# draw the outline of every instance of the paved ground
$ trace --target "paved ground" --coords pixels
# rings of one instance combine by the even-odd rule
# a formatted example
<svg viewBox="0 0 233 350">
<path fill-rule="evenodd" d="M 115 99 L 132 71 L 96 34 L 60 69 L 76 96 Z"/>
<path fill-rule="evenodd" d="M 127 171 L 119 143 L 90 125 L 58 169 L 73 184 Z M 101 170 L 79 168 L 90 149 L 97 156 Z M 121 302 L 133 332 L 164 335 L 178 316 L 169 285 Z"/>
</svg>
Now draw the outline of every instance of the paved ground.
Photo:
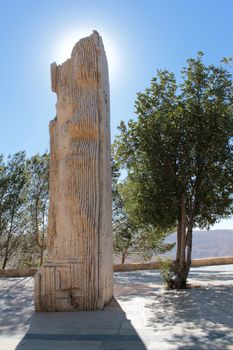
<svg viewBox="0 0 233 350">
<path fill-rule="evenodd" d="M 104 311 L 69 313 L 45 313 L 35 314 L 33 308 L 33 278 L 0 278 L 0 350 L 107 350 L 135 350 L 192 349 L 196 350 L 233 349 L 233 265 L 212 267 L 192 268 L 189 283 L 199 284 L 200 287 L 177 292 L 163 290 L 160 277 L 158 271 L 144 271 L 115 273 L 115 294 L 116 298 Z"/>
</svg>

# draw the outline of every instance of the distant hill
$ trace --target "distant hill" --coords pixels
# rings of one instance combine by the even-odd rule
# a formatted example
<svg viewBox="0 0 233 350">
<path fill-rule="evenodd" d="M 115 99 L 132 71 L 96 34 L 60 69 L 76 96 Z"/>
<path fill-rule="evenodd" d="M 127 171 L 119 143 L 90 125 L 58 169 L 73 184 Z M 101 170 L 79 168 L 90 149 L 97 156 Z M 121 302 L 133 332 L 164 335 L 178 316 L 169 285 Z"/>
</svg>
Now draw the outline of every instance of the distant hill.
<svg viewBox="0 0 233 350">
<path fill-rule="evenodd" d="M 207 231 L 195 230 L 193 233 L 193 240 L 192 259 L 216 257 L 233 256 L 233 229 L 231 230 L 211 230 Z M 176 242 L 176 234 L 171 234 L 166 240 L 167 243 L 171 243 Z M 126 259 L 126 263 L 138 262 L 137 256 L 136 258 L 131 256 Z M 171 256 L 175 258 L 176 248 L 175 246 L 172 251 L 165 255 Z M 120 263 L 120 257 L 114 257 L 114 263 Z M 156 260 L 156 257 L 152 257 L 152 261 Z"/>
<path fill-rule="evenodd" d="M 198 230 L 193 232 L 193 242 L 192 257 L 193 259 L 204 258 L 214 257 L 233 256 L 233 229 L 231 230 L 220 230 L 198 231 Z M 172 243 L 176 241 L 176 236 L 177 235 L 173 234 L 167 238 L 166 242 Z M 175 256 L 175 248 L 174 250 L 168 254 Z"/>
</svg>

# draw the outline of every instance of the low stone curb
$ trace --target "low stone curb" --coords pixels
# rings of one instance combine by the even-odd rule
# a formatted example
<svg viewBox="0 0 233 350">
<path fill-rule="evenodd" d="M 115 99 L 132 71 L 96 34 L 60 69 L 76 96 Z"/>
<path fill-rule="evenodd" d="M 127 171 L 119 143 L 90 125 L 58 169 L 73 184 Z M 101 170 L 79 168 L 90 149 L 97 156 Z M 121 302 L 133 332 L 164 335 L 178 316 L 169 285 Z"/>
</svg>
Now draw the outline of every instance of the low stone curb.
<svg viewBox="0 0 233 350">
<path fill-rule="evenodd" d="M 114 272 L 132 271 L 143 270 L 151 270 L 158 269 L 159 263 L 157 262 L 151 262 L 147 263 L 142 263 L 120 264 L 114 264 L 113 268 Z M 192 267 L 210 266 L 214 265 L 218 265 L 233 264 L 233 256 L 229 256 L 231 257 L 208 258 L 202 259 L 196 259 L 192 260 Z M 0 277 L 28 277 L 32 276 L 36 273 L 37 269 L 33 268 L 29 268 L 31 269 L 8 269 L 4 270 L 0 269 Z"/>
<path fill-rule="evenodd" d="M 23 269 L 4 269 L 6 270 L 0 269 L 0 277 L 28 277 L 32 276 L 36 273 L 37 269 L 35 268 L 27 268 Z"/>
<path fill-rule="evenodd" d="M 157 262 L 150 262 L 148 263 L 142 263 L 122 264 L 114 264 L 114 272 L 128 271 L 141 270 L 149 270 L 158 269 L 159 263 Z M 209 258 L 201 259 L 196 259 L 192 260 L 192 267 L 198 267 L 205 266 L 218 265 L 233 264 L 233 256 L 228 257 Z"/>
<path fill-rule="evenodd" d="M 233 258 L 232 256 L 228 256 L 226 257 L 211 258 L 201 259 L 196 259 L 192 260 L 192 267 L 206 266 L 217 265 L 233 264 Z"/>
</svg>

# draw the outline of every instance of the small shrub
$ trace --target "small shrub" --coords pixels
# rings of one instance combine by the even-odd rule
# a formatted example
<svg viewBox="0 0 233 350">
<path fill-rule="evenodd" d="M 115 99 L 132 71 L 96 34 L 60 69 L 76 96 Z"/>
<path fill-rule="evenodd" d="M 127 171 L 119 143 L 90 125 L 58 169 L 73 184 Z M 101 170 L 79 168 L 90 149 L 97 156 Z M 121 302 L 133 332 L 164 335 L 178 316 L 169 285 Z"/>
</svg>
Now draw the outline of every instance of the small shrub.
<svg viewBox="0 0 233 350">
<path fill-rule="evenodd" d="M 166 288 L 171 289 L 173 285 L 172 283 L 172 279 L 174 275 L 174 262 L 172 258 L 168 257 L 168 258 L 161 259 L 163 258 L 158 258 L 159 268 L 160 273 L 162 277 L 165 287 Z"/>
</svg>

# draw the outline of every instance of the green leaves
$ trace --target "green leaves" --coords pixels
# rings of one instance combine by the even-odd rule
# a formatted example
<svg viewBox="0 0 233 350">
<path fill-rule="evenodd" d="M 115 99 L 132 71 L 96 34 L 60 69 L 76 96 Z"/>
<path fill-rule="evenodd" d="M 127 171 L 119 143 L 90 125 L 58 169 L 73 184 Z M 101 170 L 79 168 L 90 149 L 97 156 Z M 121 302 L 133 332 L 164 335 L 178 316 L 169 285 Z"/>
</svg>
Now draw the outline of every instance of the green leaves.
<svg viewBox="0 0 233 350">
<path fill-rule="evenodd" d="M 9 261 L 12 265 L 12 260 L 14 255 L 14 263 L 24 267 L 25 262 L 31 266 L 35 266 L 35 263 L 38 259 L 38 255 L 42 256 L 45 246 L 45 241 L 47 226 L 47 216 L 49 192 L 49 154 L 46 153 L 42 155 L 38 154 L 27 160 L 25 152 L 18 152 L 13 155 L 8 157 L 7 161 L 4 161 L 4 157 L 0 154 L 0 260 L 4 269 Z"/>
<path fill-rule="evenodd" d="M 27 195 L 28 177 L 28 173 L 26 167 L 26 159 L 25 152 L 19 152 L 11 156 L 9 156 L 6 163 L 5 163 L 2 155 L 0 158 L 0 259 L 2 263 L 2 268 L 5 268 L 9 259 L 13 254 L 17 241 L 16 237 L 22 234 L 26 226 L 25 204 Z"/>
<path fill-rule="evenodd" d="M 37 249 L 40 256 L 40 266 L 43 262 L 43 254 L 46 247 L 46 243 L 48 214 L 49 194 L 49 168 L 50 156 L 47 152 L 42 155 L 37 154 L 28 160 L 28 168 L 30 176 L 28 199 L 29 225 L 29 231 L 32 237 L 33 236 L 36 243 Z"/>
<path fill-rule="evenodd" d="M 138 117 L 137 121 L 130 121 L 127 126 L 122 122 L 119 129 L 120 133 L 114 144 L 114 154 L 121 167 L 127 169 L 128 177 L 123 194 L 126 206 L 139 221 L 161 227 L 168 228 L 177 224 L 178 216 L 178 206 L 180 193 L 185 190 L 187 213 L 189 219 L 195 205 L 195 216 L 194 225 L 207 226 L 219 220 L 220 216 L 229 215 L 232 211 L 232 174 L 233 98 L 232 76 L 226 69 L 212 65 L 206 66 L 203 62 L 203 52 L 198 52 L 197 58 L 187 59 L 187 65 L 182 71 L 182 81 L 178 88 L 174 74 L 167 71 L 157 71 L 156 77 L 152 78 L 150 87 L 138 94 L 135 106 Z"/>
</svg>

